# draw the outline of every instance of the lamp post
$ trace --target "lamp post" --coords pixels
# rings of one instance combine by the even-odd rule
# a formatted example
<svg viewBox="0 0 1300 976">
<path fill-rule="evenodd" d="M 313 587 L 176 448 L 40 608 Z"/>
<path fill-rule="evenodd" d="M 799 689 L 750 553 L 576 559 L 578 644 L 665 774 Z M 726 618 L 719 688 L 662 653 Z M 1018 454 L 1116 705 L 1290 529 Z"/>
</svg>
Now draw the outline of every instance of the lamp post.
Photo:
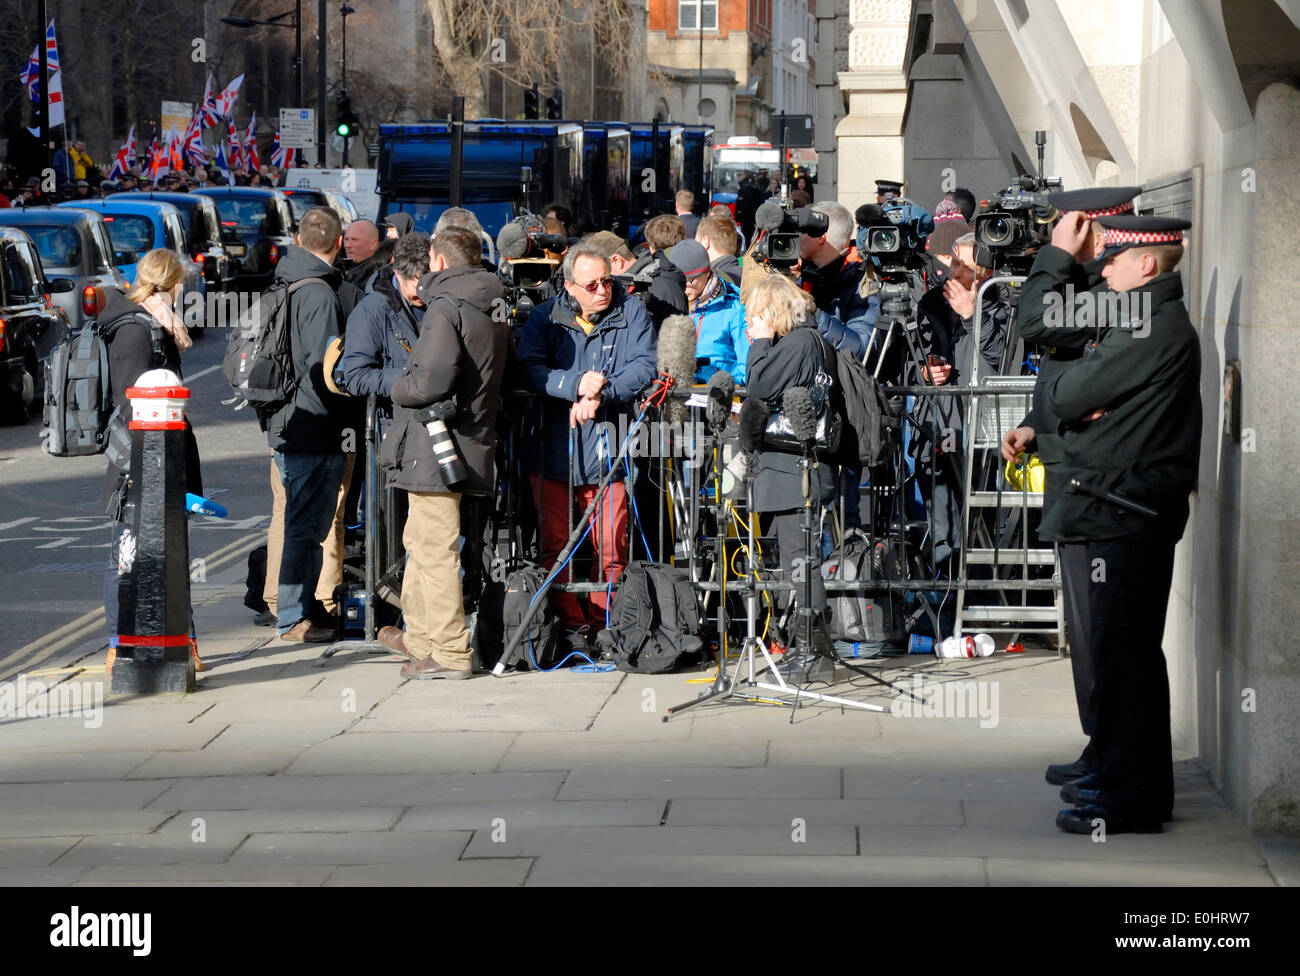
<svg viewBox="0 0 1300 976">
<path fill-rule="evenodd" d="M 302 0 L 296 0 L 294 10 L 285 12 L 263 20 L 233 16 L 221 18 L 221 22 L 233 27 L 244 28 L 251 28 L 256 26 L 291 27 L 295 30 L 294 76 L 296 105 L 301 108 L 304 98 L 302 67 L 302 19 L 301 12 Z M 292 24 L 284 19 L 293 16 Z"/>
<path fill-rule="evenodd" d="M 347 54 L 347 17 L 356 12 L 354 8 L 345 3 L 340 6 L 340 12 L 342 20 L 342 52 L 340 77 L 341 81 L 341 92 L 345 97 L 347 93 L 346 76 Z M 346 168 L 349 163 L 349 151 L 351 138 L 351 134 L 343 137 L 342 161 L 342 167 Z"/>
</svg>

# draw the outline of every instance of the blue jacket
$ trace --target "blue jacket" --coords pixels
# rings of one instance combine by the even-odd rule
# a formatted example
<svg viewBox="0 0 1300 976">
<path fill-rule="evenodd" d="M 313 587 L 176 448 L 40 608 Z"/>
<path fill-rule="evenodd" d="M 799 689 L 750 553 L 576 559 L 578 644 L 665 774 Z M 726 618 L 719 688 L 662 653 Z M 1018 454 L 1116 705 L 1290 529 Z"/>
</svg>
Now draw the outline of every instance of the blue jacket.
<svg viewBox="0 0 1300 976">
<path fill-rule="evenodd" d="M 811 293 L 817 308 L 817 328 L 836 349 L 846 349 L 859 358 L 864 355 L 879 313 L 879 302 L 875 296 L 864 297 L 858 293 L 865 266 L 861 261 L 850 261 L 843 256 L 820 269 L 808 268 L 803 271 L 804 284 L 811 286 Z"/>
<path fill-rule="evenodd" d="M 597 484 L 618 450 L 619 415 L 626 414 L 634 398 L 656 374 L 656 334 L 649 314 L 641 301 L 628 298 L 621 286 L 615 285 L 612 303 L 587 336 L 576 323 L 574 305 L 566 292 L 535 307 L 519 336 L 518 352 L 522 385 L 526 390 L 543 394 L 540 410 L 529 411 L 534 423 L 529 437 L 524 438 L 524 461 L 528 470 L 556 480 L 567 481 L 569 457 L 569 410 L 577 398 L 580 378 L 587 371 L 603 372 L 608 381 L 603 391 L 603 403 L 594 420 L 574 429 L 573 466 L 575 484 Z"/>
<path fill-rule="evenodd" d="M 696 326 L 697 335 L 696 358 L 708 358 L 710 363 L 699 368 L 695 377 L 697 382 L 707 382 L 714 372 L 725 370 L 731 374 L 739 385 L 745 382 L 750 343 L 746 328 L 746 311 L 740 299 L 738 287 L 723 275 L 719 275 L 724 289 L 717 296 L 703 306 L 698 306 L 688 314 Z"/>
<path fill-rule="evenodd" d="M 343 371 L 345 387 L 352 396 L 363 397 L 375 392 L 385 399 L 391 398 L 392 386 L 401 375 L 419 333 L 419 318 L 423 311 L 412 306 L 403 299 L 394 281 L 394 276 L 390 272 L 375 281 L 374 290 L 361 300 L 348 318 L 340 367 Z"/>
</svg>

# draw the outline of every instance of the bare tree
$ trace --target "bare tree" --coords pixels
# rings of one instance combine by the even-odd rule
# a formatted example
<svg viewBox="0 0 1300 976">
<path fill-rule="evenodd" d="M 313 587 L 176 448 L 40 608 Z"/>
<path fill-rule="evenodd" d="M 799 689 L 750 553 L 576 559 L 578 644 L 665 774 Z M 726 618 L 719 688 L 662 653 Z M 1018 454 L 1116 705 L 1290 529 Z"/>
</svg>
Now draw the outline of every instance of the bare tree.
<svg viewBox="0 0 1300 976">
<path fill-rule="evenodd" d="M 627 73 L 632 55 L 633 17 L 644 16 L 644 10 L 635 8 L 621 0 L 553 0 L 425 0 L 432 20 L 435 52 L 456 93 L 465 95 L 466 118 L 486 115 L 488 79 L 503 79 L 518 84 L 528 79 L 549 86 L 562 81 L 566 61 L 576 37 L 589 37 L 609 78 L 604 83 L 619 83 Z"/>
</svg>

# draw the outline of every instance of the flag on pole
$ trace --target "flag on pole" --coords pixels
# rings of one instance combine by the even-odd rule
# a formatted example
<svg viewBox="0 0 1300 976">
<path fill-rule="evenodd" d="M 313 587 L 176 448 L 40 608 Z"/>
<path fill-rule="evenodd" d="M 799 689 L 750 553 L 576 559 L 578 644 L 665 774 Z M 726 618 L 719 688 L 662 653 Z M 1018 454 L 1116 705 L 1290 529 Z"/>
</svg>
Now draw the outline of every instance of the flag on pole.
<svg viewBox="0 0 1300 976">
<path fill-rule="evenodd" d="M 47 27 L 46 36 L 47 60 L 47 69 L 51 72 L 56 72 L 61 70 L 59 60 L 55 30 L 55 23 L 53 17 Z"/>
<path fill-rule="evenodd" d="M 245 77 L 241 74 L 230 83 L 215 99 L 219 116 L 224 117 L 232 117 L 235 102 L 238 96 L 239 89 Z"/>
<path fill-rule="evenodd" d="M 49 88 L 49 124 L 51 128 L 65 122 L 60 66 L 55 29 L 55 23 L 52 18 L 46 32 L 47 72 L 50 79 Z M 35 47 L 19 77 L 26 88 L 30 101 L 40 101 L 39 56 L 39 47 Z"/>
<path fill-rule="evenodd" d="M 273 144 L 271 156 L 271 165 L 281 169 L 286 168 L 285 150 L 281 145 L 280 131 L 277 127 L 273 140 Z"/>
<path fill-rule="evenodd" d="M 221 118 L 216 99 L 211 91 L 212 81 L 211 75 L 208 75 L 205 82 L 205 89 L 202 102 L 199 110 L 202 118 L 201 125 L 202 129 L 212 128 L 218 125 Z"/>
<path fill-rule="evenodd" d="M 65 111 L 61 80 L 61 71 L 51 73 L 49 80 L 49 127 L 52 128 L 65 123 Z"/>
<path fill-rule="evenodd" d="M 203 109 L 201 105 L 193 115 L 181 140 L 183 157 L 189 164 L 200 167 L 205 166 L 207 161 L 202 141 L 203 117 Z"/>
<path fill-rule="evenodd" d="M 243 151 L 243 157 L 246 174 L 251 175 L 260 171 L 260 161 L 256 141 L 256 116 L 254 111 L 251 117 L 245 133 Z"/>
<path fill-rule="evenodd" d="M 173 124 L 170 130 L 168 140 L 168 149 L 169 155 L 168 162 L 170 170 L 177 173 L 183 173 L 185 166 L 185 161 L 182 154 L 182 142 Z"/>
<path fill-rule="evenodd" d="M 145 174 L 150 182 L 156 182 L 170 170 L 170 148 L 167 144 L 167 138 L 165 134 L 163 143 L 159 145 L 156 129 L 151 143 L 147 169 Z"/>
<path fill-rule="evenodd" d="M 131 170 L 135 163 L 135 150 L 134 129 L 132 125 L 129 133 L 116 155 L 111 169 L 108 175 L 108 179 L 117 180 L 128 174 Z"/>
<path fill-rule="evenodd" d="M 219 140 L 217 144 L 216 158 L 214 162 L 215 167 L 225 176 L 228 185 L 234 185 L 234 177 L 227 160 L 225 149 L 225 143 Z"/>
<path fill-rule="evenodd" d="M 244 169 L 242 146 L 232 115 L 228 120 L 228 137 L 229 149 L 228 160 L 233 173 L 242 173 Z"/>
</svg>

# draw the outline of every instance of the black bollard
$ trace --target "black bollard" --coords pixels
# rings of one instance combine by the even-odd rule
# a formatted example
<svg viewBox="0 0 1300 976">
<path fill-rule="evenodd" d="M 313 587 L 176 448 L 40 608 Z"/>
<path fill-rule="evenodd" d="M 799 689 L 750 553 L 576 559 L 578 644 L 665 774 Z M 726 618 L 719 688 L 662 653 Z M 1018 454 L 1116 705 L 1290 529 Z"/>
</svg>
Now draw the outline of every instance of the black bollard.
<svg viewBox="0 0 1300 976">
<path fill-rule="evenodd" d="M 127 392 L 132 408 L 131 435 L 130 496 L 135 508 L 120 544 L 118 597 L 119 601 L 118 645 L 111 669 L 111 694 L 148 694 L 195 691 L 195 668 L 190 645 L 190 586 L 185 504 L 186 469 L 184 401 L 191 395 L 174 372 L 154 369 L 142 375 Z"/>
</svg>

